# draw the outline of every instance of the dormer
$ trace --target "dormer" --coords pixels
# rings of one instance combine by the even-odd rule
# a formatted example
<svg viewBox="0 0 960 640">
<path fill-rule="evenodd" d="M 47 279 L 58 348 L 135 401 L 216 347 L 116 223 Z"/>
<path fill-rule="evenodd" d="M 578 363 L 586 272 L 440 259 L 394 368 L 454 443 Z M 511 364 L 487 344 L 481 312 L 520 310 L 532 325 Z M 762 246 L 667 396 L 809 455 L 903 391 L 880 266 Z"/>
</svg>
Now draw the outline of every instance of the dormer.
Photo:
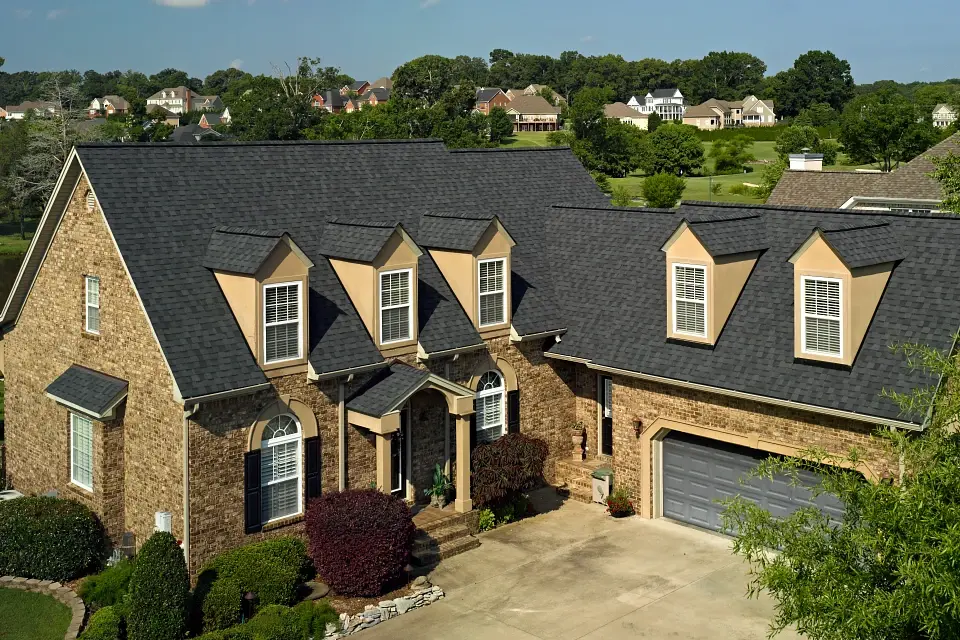
<svg viewBox="0 0 960 640">
<path fill-rule="evenodd" d="M 820 224 L 789 259 L 794 268 L 794 341 L 796 358 L 820 361 L 849 366 L 853 364 L 895 266 L 905 254 L 889 224 L 882 223 L 855 223 L 843 225 Z"/>
<path fill-rule="evenodd" d="M 759 216 L 691 214 L 685 217 L 661 249 L 666 255 L 666 318 L 666 338 L 711 345 L 716 343 L 761 253 L 769 246 L 766 240 L 763 221 Z"/>
<path fill-rule="evenodd" d="M 401 225 L 349 224 L 333 220 L 324 226 L 321 253 L 328 258 L 356 309 L 368 332 L 384 356 L 396 356 L 415 352 L 418 338 L 418 259 L 423 252 Z"/>
<path fill-rule="evenodd" d="M 426 214 L 421 217 L 418 239 L 428 250 L 468 316 L 484 339 L 509 335 L 511 323 L 511 252 L 516 243 L 497 216 L 475 217 L 458 217 Z"/>
<path fill-rule="evenodd" d="M 246 340 L 262 369 L 269 374 L 280 375 L 306 371 L 309 317 L 309 271 L 314 265 L 286 232 L 234 227 L 220 227 L 212 233 L 202 265 L 212 270 Z"/>
</svg>

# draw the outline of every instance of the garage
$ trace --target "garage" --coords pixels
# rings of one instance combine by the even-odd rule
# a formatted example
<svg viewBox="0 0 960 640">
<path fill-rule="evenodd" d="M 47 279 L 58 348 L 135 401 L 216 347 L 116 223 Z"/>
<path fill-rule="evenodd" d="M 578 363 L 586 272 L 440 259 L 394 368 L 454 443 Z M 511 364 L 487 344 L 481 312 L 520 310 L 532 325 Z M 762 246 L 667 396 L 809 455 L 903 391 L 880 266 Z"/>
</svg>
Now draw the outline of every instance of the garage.
<svg viewBox="0 0 960 640">
<path fill-rule="evenodd" d="M 722 507 L 717 501 L 739 494 L 766 509 L 776 516 L 787 516 L 802 507 L 816 505 L 838 524 L 842 519 L 845 507 L 834 496 L 821 495 L 814 500 L 809 490 L 801 486 L 791 486 L 789 477 L 781 476 L 772 479 L 752 479 L 749 484 L 741 484 L 740 479 L 770 454 L 752 449 L 677 432 L 671 432 L 662 442 L 662 512 L 664 517 L 715 531 L 720 531 Z M 813 486 L 818 482 L 818 475 L 810 471 L 802 471 L 800 477 L 804 485 Z"/>
</svg>

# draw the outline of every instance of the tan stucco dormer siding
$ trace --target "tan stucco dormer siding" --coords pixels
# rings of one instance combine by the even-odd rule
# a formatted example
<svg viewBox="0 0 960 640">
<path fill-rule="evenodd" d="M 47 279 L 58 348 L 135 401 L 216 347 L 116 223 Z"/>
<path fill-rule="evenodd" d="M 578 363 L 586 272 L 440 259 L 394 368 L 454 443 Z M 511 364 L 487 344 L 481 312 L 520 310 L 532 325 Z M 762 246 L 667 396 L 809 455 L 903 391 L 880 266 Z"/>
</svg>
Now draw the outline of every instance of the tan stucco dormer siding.
<svg viewBox="0 0 960 640">
<path fill-rule="evenodd" d="M 685 221 L 678 228 L 662 248 L 666 254 L 667 320 L 667 338 L 712 345 L 716 343 L 760 255 L 760 251 L 756 250 L 723 255 L 714 257 Z M 674 318 L 674 281 L 676 265 L 689 265 L 705 268 L 705 335 L 676 332 Z"/>
<path fill-rule="evenodd" d="M 869 264 L 845 261 L 842 254 L 829 241 L 830 233 L 817 228 L 790 259 L 794 267 L 794 354 L 796 358 L 852 366 L 896 264 L 896 259 L 887 260 L 881 253 Z M 808 278 L 824 278 L 839 282 L 840 300 L 841 354 L 833 355 L 804 349 L 803 335 L 804 319 L 804 281 Z M 846 233 L 855 233 L 862 230 L 852 229 Z M 895 258 L 897 253 L 891 252 L 888 257 Z"/>
</svg>

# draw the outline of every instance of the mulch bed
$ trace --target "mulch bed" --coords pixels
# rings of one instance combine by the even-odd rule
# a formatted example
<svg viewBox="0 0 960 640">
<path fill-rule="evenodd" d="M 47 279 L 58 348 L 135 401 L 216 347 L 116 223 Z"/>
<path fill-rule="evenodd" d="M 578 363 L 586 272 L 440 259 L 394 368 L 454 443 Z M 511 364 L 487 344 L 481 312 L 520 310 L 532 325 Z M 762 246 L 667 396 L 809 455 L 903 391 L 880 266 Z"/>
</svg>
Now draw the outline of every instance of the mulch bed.
<svg viewBox="0 0 960 640">
<path fill-rule="evenodd" d="M 340 596 L 332 591 L 325 598 L 338 613 L 346 613 L 349 615 L 355 615 L 364 611 L 367 605 L 377 606 L 381 601 L 390 600 L 412 594 L 411 584 L 414 578 L 408 575 L 401 584 L 397 584 L 393 590 L 376 597 L 356 597 Z"/>
</svg>

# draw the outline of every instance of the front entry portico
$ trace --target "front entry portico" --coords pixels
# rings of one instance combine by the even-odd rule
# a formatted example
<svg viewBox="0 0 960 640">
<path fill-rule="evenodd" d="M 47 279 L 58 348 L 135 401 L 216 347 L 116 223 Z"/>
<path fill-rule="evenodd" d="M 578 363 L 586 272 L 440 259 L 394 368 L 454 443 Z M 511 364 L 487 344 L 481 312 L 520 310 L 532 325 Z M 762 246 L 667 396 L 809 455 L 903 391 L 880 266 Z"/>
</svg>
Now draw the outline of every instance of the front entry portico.
<svg viewBox="0 0 960 640">
<path fill-rule="evenodd" d="M 450 452 L 448 418 L 455 421 L 456 458 L 457 462 L 454 483 L 456 490 L 455 508 L 459 513 L 473 510 L 470 495 L 470 416 L 473 412 L 473 392 L 467 388 L 424 370 L 400 363 L 395 363 L 377 374 L 346 402 L 348 422 L 374 434 L 376 447 L 377 485 L 383 492 L 394 492 L 411 502 L 418 497 L 410 477 L 415 466 L 421 468 L 438 463 L 449 469 L 449 460 L 428 460 L 413 462 L 419 451 L 418 438 L 425 439 L 426 433 L 418 433 L 418 422 L 411 414 L 412 399 L 435 397 L 439 398 L 443 412 L 431 414 L 444 435 L 443 452 Z M 417 412 L 429 417 L 430 412 L 423 409 Z M 398 463 L 403 465 L 402 469 L 393 468 Z"/>
</svg>

